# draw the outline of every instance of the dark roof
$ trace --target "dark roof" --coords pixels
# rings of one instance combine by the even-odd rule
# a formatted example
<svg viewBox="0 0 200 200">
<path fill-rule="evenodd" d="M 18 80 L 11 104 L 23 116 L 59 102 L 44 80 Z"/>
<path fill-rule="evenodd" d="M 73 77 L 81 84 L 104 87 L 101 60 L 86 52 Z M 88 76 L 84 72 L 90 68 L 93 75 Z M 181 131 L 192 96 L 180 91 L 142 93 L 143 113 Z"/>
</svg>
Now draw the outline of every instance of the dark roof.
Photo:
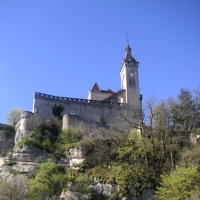
<svg viewBox="0 0 200 200">
<path fill-rule="evenodd" d="M 126 91 L 125 89 L 121 89 L 123 90 L 119 90 L 119 91 L 115 93 L 103 100 L 104 101 L 109 101 L 113 99 L 113 98 Z"/>
<path fill-rule="evenodd" d="M 128 43 L 127 46 L 125 49 L 126 53 L 124 59 L 123 60 L 122 67 L 121 65 L 120 72 L 122 68 L 124 62 L 128 62 L 129 64 L 129 62 L 136 63 L 140 63 L 138 62 L 137 62 L 133 56 L 132 57 L 131 51 L 131 47 L 129 45 Z"/>
<path fill-rule="evenodd" d="M 100 92 L 101 91 L 97 83 L 95 83 L 91 91 L 92 92 Z"/>
<path fill-rule="evenodd" d="M 100 90 L 101 92 L 106 93 L 115 93 L 111 90 L 110 89 L 106 90 Z"/>
<path fill-rule="evenodd" d="M 134 58 L 130 53 L 126 53 L 124 60 L 126 62 L 135 62 L 133 63 L 137 62 Z"/>
<path fill-rule="evenodd" d="M 131 52 L 131 48 L 128 43 L 127 46 L 125 49 L 126 53 L 125 56 L 124 61 L 131 62 L 131 61 L 136 62 L 136 61 L 132 55 Z"/>
<path fill-rule="evenodd" d="M 111 89 L 105 90 L 100 90 L 100 88 L 98 84 L 99 83 L 95 83 L 91 91 L 92 92 L 96 92 L 109 93 L 114 93 Z"/>
</svg>

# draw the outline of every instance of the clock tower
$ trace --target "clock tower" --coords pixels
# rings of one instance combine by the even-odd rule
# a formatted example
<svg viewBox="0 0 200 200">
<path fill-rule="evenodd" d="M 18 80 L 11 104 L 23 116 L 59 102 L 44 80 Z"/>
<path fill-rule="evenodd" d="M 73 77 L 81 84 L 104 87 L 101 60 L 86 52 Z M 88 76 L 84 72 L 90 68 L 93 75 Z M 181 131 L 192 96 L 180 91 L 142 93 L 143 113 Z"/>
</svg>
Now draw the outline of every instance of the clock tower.
<svg viewBox="0 0 200 200">
<path fill-rule="evenodd" d="M 125 49 L 126 52 L 125 57 L 123 60 L 122 65 L 120 70 L 121 82 L 121 89 L 125 90 L 125 102 L 123 103 L 126 103 L 131 106 L 137 106 L 141 105 L 141 96 L 139 93 L 139 81 L 138 72 L 139 62 L 137 62 L 134 58 L 131 53 L 131 49 L 128 43 Z"/>
</svg>

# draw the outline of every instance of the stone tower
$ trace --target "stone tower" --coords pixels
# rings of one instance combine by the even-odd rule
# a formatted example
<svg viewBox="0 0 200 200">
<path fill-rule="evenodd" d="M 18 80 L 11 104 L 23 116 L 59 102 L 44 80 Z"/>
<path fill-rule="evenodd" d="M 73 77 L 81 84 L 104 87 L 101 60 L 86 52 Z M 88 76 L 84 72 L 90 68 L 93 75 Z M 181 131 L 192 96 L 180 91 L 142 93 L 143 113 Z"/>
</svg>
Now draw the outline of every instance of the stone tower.
<svg viewBox="0 0 200 200">
<path fill-rule="evenodd" d="M 139 81 L 138 70 L 139 62 L 137 62 L 134 58 L 131 53 L 131 49 L 128 43 L 127 46 L 125 49 L 126 52 L 125 57 L 123 60 L 122 65 L 120 70 L 121 82 L 121 89 L 123 89 L 126 91 L 124 103 L 126 103 L 131 106 L 136 105 L 140 105 L 141 101 L 141 96 L 139 93 Z"/>
</svg>

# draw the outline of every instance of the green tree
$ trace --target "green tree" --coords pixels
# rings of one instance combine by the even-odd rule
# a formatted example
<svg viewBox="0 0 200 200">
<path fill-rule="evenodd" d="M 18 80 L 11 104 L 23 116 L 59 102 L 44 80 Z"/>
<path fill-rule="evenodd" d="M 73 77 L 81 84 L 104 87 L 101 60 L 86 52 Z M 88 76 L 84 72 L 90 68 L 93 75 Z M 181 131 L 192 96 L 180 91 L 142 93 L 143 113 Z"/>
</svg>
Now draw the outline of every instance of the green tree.
<svg viewBox="0 0 200 200">
<path fill-rule="evenodd" d="M 56 200 L 60 195 L 64 187 L 65 179 L 66 178 L 64 169 L 53 162 L 49 160 L 46 163 L 42 163 L 39 167 L 36 177 L 30 180 L 30 199 L 33 200 Z"/>
<path fill-rule="evenodd" d="M 8 114 L 7 115 L 6 123 L 12 126 L 14 126 L 19 122 L 20 118 L 20 116 L 23 111 L 22 109 L 18 108 L 19 109 L 14 109 L 10 110 Z"/>
<path fill-rule="evenodd" d="M 148 173 L 146 170 L 145 161 L 144 157 L 145 153 L 144 151 L 142 137 L 138 136 L 138 131 L 134 130 L 129 136 L 125 136 L 124 143 L 116 146 L 115 141 L 110 139 L 100 139 L 98 138 L 86 144 L 83 148 L 83 150 L 86 154 L 86 162 L 90 168 L 85 171 L 84 173 L 88 180 L 86 183 L 92 181 L 94 185 L 98 183 L 104 183 L 111 184 L 115 189 L 108 199 L 121 199 L 126 196 L 128 200 L 129 199 L 142 193 L 143 189 L 145 188 L 148 183 Z M 93 191 L 93 196 L 96 191 Z"/>
<path fill-rule="evenodd" d="M 198 172 L 198 168 L 192 166 L 187 168 L 185 167 L 178 167 L 169 174 L 163 175 L 161 177 L 160 188 L 159 186 L 155 196 L 155 200 L 169 200 L 167 199 L 174 200 L 181 200 L 185 199 L 190 196 L 193 192 L 193 190 L 197 189 L 199 188 L 200 178 L 200 173 Z"/>
<path fill-rule="evenodd" d="M 199 100 L 198 93 L 193 94 L 190 90 L 182 89 L 181 89 L 180 93 L 178 96 L 177 110 L 179 111 L 179 115 L 177 119 L 178 119 L 181 126 L 183 132 L 184 132 L 188 137 L 190 133 L 194 133 L 196 132 L 196 128 L 200 125 L 199 121 L 200 117 L 200 104 Z"/>
<path fill-rule="evenodd" d="M 105 165 L 109 165 L 110 162 L 116 158 L 116 146 L 112 139 L 98 138 L 97 138 L 95 139 L 87 140 L 82 142 L 80 145 L 81 145 L 81 149 L 83 156 L 85 159 L 88 165 L 88 166 L 93 167 L 104 164 Z"/>
</svg>

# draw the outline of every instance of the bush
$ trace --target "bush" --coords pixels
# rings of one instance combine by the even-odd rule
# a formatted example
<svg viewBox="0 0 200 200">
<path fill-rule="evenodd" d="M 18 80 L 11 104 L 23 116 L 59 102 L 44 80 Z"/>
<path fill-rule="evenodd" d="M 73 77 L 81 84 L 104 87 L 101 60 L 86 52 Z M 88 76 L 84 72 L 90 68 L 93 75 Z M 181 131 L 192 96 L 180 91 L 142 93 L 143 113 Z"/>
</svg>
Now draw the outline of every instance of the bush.
<svg viewBox="0 0 200 200">
<path fill-rule="evenodd" d="M 57 140 L 59 132 L 57 126 L 52 124 L 48 125 L 44 124 L 40 127 L 35 128 L 37 129 L 31 131 L 28 135 L 23 138 L 22 139 L 17 145 L 21 149 L 24 145 L 31 146 L 41 149 L 43 149 L 48 152 L 54 152 L 55 148 L 55 143 Z"/>
<path fill-rule="evenodd" d="M 66 129 L 59 133 L 58 140 L 55 149 L 56 149 L 55 153 L 57 158 L 64 156 L 66 151 L 67 151 L 72 148 L 76 148 L 79 147 L 80 142 L 82 138 L 82 133 L 81 131 L 76 129 L 70 128 L 71 129 Z"/>
<path fill-rule="evenodd" d="M 156 193 L 155 199 L 158 200 L 169 200 L 167 199 L 176 200 L 180 200 L 185 199 L 192 194 L 193 190 L 197 189 L 199 185 L 200 176 L 200 172 L 199 174 L 197 167 L 187 167 L 189 168 L 181 167 L 177 167 L 176 170 L 172 171 L 171 172 L 169 175 L 162 175 L 161 178 L 161 185 Z"/>
<path fill-rule="evenodd" d="M 11 166 L 17 163 L 15 162 L 17 161 L 9 160 L 7 161 L 5 161 L 3 165 L 5 166 L 8 165 L 6 166 Z"/>
<path fill-rule="evenodd" d="M 59 139 L 60 143 L 65 144 L 75 143 L 80 141 L 82 138 L 83 134 L 80 130 L 72 128 L 68 128 L 70 129 L 66 129 L 61 132 L 59 136 Z"/>
<path fill-rule="evenodd" d="M 16 145 L 20 148 L 22 148 L 24 145 L 36 147 L 40 149 L 43 149 L 42 144 L 35 138 L 31 138 L 28 136 L 25 137 Z"/>
<path fill-rule="evenodd" d="M 12 180 L 2 181 L 0 183 L 0 199 L 3 200 L 26 200 L 30 199 L 28 197 L 29 185 L 27 179 L 23 176 L 16 176 L 18 177 L 14 177 Z"/>
<path fill-rule="evenodd" d="M 9 169 L 9 172 L 15 176 L 19 175 L 17 174 L 22 174 L 26 172 L 19 171 L 14 169 Z"/>
<path fill-rule="evenodd" d="M 113 158 L 113 161 L 116 157 L 116 148 L 113 143 L 112 140 L 108 139 L 104 139 L 96 138 L 98 139 L 83 141 L 81 144 L 81 149 L 84 157 L 89 166 L 92 167 L 103 164 L 108 164 Z"/>
<path fill-rule="evenodd" d="M 45 199 L 58 199 L 66 182 L 65 170 L 61 167 L 50 160 L 49 159 L 46 163 L 42 163 L 39 167 L 38 172 L 35 178 L 30 180 L 30 199 L 32 200 Z"/>
</svg>

